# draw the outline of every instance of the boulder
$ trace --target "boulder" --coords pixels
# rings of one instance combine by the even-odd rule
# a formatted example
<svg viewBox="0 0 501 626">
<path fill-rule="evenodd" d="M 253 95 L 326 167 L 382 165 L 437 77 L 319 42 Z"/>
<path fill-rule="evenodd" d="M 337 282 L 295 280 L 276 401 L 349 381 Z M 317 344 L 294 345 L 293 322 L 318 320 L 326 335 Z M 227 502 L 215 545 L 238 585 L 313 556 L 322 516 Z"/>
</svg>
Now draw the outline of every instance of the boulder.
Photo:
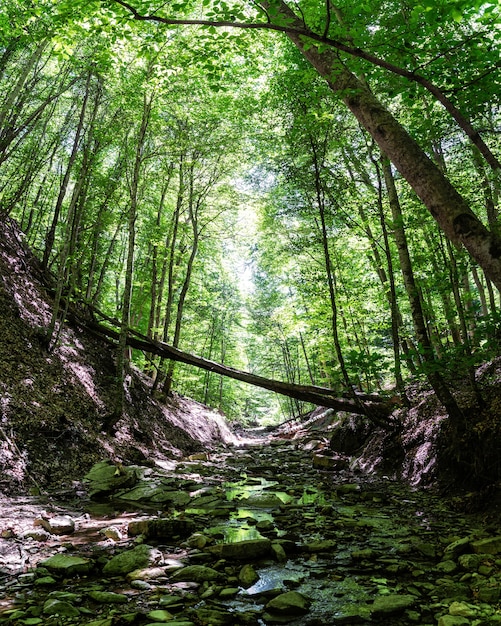
<svg viewBox="0 0 501 626">
<path fill-rule="evenodd" d="M 288 615 L 302 615 L 308 612 L 311 604 L 311 600 L 297 591 L 290 591 L 278 595 L 266 604 L 266 610 L 272 613 L 276 613 Z"/>
<path fill-rule="evenodd" d="M 199 583 L 207 581 L 213 581 L 222 579 L 222 574 L 212 568 L 200 565 L 190 565 L 182 568 L 174 572 L 171 576 L 171 581 L 178 582 L 195 582 Z"/>
<path fill-rule="evenodd" d="M 161 556 L 159 551 L 146 544 L 141 544 L 134 548 L 116 555 L 109 560 L 105 565 L 103 569 L 103 573 L 110 576 L 123 575 L 127 574 L 135 570 L 142 569 L 154 563 Z"/>
<path fill-rule="evenodd" d="M 195 531 L 196 527 L 195 523 L 191 519 L 169 518 L 153 518 L 149 519 L 130 522 L 128 526 L 128 534 L 131 536 L 143 535 L 147 539 L 163 539 L 184 538 L 188 537 Z"/>
<path fill-rule="evenodd" d="M 241 541 L 232 543 L 218 544 L 214 546 L 210 546 L 206 551 L 217 555 L 224 559 L 246 561 L 256 560 L 271 555 L 271 540 L 264 538 L 262 539 L 254 539 Z"/>
<path fill-rule="evenodd" d="M 90 559 L 62 554 L 56 554 L 39 563 L 39 566 L 44 567 L 51 572 L 57 574 L 69 577 L 89 573 L 93 567 L 93 563 Z"/>
<path fill-rule="evenodd" d="M 84 477 L 84 481 L 88 486 L 89 496 L 95 499 L 109 495 L 118 490 L 134 486 L 138 481 L 138 476 L 134 468 L 112 463 L 111 461 L 102 461 L 95 464 L 91 469 Z"/>
<path fill-rule="evenodd" d="M 396 613 L 400 613 L 414 605 L 416 601 L 415 597 L 409 594 L 389 594 L 379 596 L 374 600 L 371 611 L 372 614 L 379 617 Z"/>
</svg>

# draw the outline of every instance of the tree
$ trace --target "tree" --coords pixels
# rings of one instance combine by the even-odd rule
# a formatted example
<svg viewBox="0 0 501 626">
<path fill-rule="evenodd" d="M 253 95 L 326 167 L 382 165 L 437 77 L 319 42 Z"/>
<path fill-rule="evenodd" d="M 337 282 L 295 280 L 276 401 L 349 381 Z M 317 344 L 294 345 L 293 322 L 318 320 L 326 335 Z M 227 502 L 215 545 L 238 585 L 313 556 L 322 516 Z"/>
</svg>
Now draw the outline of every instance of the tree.
<svg viewBox="0 0 501 626">
<path fill-rule="evenodd" d="M 265 1 L 260 3 L 266 21 L 238 22 L 229 15 L 246 16 L 240 7 L 223 7 L 218 21 L 217 11 L 212 19 L 197 19 L 164 17 L 156 12 L 149 13 L 150 5 L 144 13 L 122 0 L 114 0 L 115 4 L 123 6 L 136 20 L 172 24 L 206 25 L 210 27 L 229 27 L 276 30 L 284 32 L 309 62 L 327 82 L 332 91 L 340 97 L 362 126 L 371 136 L 420 198 L 446 235 L 453 243 L 463 244 L 497 287 L 501 290 L 501 241 L 495 232 L 489 231 L 471 209 L 466 201 L 417 143 L 364 83 L 353 74 L 334 49 L 339 47 L 326 36 L 330 25 L 330 8 L 323 17 L 324 27 L 322 35 L 307 25 L 308 13 L 303 13 L 304 17 L 300 17 L 282 0 Z M 318 13 L 314 11 L 312 15 L 313 21 L 318 22 Z"/>
</svg>

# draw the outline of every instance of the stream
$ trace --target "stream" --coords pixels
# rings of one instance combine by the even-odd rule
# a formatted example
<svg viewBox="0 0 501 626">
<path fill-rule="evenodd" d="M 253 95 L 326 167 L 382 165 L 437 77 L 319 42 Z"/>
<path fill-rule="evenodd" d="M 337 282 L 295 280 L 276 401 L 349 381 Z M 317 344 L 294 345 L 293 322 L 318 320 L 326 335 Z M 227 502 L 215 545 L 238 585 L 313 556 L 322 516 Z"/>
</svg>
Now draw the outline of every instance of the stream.
<svg viewBox="0 0 501 626">
<path fill-rule="evenodd" d="M 460 514 L 434 493 L 416 490 L 382 476 L 367 476 L 347 468 L 329 472 L 314 467 L 311 454 L 297 442 L 265 438 L 208 454 L 201 454 L 161 467 L 124 467 L 105 462 L 94 467 L 83 482 L 57 494 L 3 499 L 0 537 L 0 624 L 61 626 L 68 624 L 95 626 L 125 625 L 220 626 L 287 624 L 300 626 L 358 624 L 466 626 L 501 625 L 501 531 L 498 520 Z"/>
</svg>

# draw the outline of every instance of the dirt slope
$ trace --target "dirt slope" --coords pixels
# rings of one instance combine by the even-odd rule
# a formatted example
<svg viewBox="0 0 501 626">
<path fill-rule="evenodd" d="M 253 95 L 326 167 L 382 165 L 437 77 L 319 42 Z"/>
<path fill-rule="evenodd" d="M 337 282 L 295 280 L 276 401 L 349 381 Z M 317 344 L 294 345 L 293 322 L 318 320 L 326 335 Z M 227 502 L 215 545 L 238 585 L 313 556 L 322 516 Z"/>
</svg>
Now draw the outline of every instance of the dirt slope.
<svg viewBox="0 0 501 626">
<path fill-rule="evenodd" d="M 117 425 L 117 431 L 114 437 L 101 432 L 103 420 L 112 410 L 114 373 L 112 348 L 77 329 L 65 326 L 57 349 L 49 353 L 44 344 L 44 330 L 50 322 L 51 300 L 43 286 L 40 264 L 23 243 L 23 235 L 12 220 L 0 221 L 0 490 L 12 493 L 29 485 L 41 487 L 72 484 L 98 459 L 110 458 L 127 463 L 153 461 L 163 463 L 223 442 L 230 442 L 233 437 L 221 415 L 193 401 L 177 396 L 164 405 L 154 401 L 148 393 L 147 382 L 137 374 L 133 374 L 128 388 L 126 414 Z"/>
</svg>

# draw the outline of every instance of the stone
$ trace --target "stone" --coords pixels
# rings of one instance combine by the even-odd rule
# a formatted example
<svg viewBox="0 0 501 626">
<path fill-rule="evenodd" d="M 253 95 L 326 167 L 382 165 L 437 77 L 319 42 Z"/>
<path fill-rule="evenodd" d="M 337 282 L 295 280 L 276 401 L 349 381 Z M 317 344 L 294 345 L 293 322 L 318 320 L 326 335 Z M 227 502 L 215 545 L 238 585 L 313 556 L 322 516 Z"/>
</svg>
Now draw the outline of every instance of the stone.
<svg viewBox="0 0 501 626">
<path fill-rule="evenodd" d="M 246 498 L 242 498 L 239 502 L 243 507 L 258 508 L 272 509 L 276 508 L 280 508 L 284 503 L 276 494 L 272 493 L 265 493 L 258 493 L 252 494 Z"/>
<path fill-rule="evenodd" d="M 56 554 L 39 563 L 39 566 L 43 567 L 54 573 L 66 576 L 75 576 L 89 573 L 92 569 L 94 564 L 90 559 L 62 554 Z"/>
<path fill-rule="evenodd" d="M 479 554 L 461 554 L 458 559 L 458 563 L 463 570 L 470 572 L 476 572 L 480 565 L 482 558 Z"/>
<path fill-rule="evenodd" d="M 201 533 L 195 533 L 189 537 L 186 542 L 189 547 L 199 549 L 203 549 L 207 544 L 209 540 L 206 536 Z"/>
<path fill-rule="evenodd" d="M 311 604 L 311 600 L 299 592 L 294 591 L 290 591 L 278 595 L 266 604 L 265 608 L 272 613 L 277 613 L 289 615 L 302 615 L 308 612 Z"/>
<path fill-rule="evenodd" d="M 312 464 L 315 469 L 327 470 L 329 471 L 346 469 L 349 465 L 348 459 L 342 457 L 336 456 L 332 456 L 323 454 L 315 453 L 312 457 Z"/>
<path fill-rule="evenodd" d="M 305 544 L 305 548 L 308 552 L 313 553 L 331 552 L 335 549 L 338 543 L 334 540 L 327 539 L 329 540 L 322 540 L 309 542 Z"/>
<path fill-rule="evenodd" d="M 446 561 L 441 561 L 437 566 L 437 570 L 445 574 L 451 574 L 457 571 L 457 565 L 455 561 L 449 560 L 444 560 Z"/>
<path fill-rule="evenodd" d="M 110 576 L 125 575 L 135 570 L 144 568 L 153 563 L 161 556 L 159 552 L 147 544 L 141 544 L 134 548 L 116 555 L 109 560 L 105 565 L 103 569 L 103 573 Z"/>
<path fill-rule="evenodd" d="M 116 542 L 122 540 L 123 536 L 120 530 L 115 526 L 110 526 L 100 530 L 100 534 L 104 536 L 109 539 L 111 539 Z"/>
<path fill-rule="evenodd" d="M 271 532 L 275 530 L 275 526 L 273 522 L 270 520 L 262 520 L 256 523 L 256 529 L 261 532 Z"/>
<path fill-rule="evenodd" d="M 87 483 L 90 497 L 97 498 L 110 494 L 119 489 L 134 486 L 138 481 L 138 476 L 134 468 L 128 467 L 108 461 L 102 461 L 95 464 L 91 469 L 84 477 L 84 482 Z"/>
<path fill-rule="evenodd" d="M 287 556 L 285 551 L 283 547 L 280 543 L 276 543 L 274 542 L 271 546 L 271 550 L 274 557 L 277 562 L 281 563 L 285 563 L 287 560 Z"/>
<path fill-rule="evenodd" d="M 173 595 L 164 595 L 159 598 L 158 603 L 160 607 L 166 607 L 179 608 L 183 606 L 183 599 L 181 596 Z"/>
<path fill-rule="evenodd" d="M 238 579 L 241 586 L 246 589 L 253 585 L 259 580 L 259 576 L 251 564 L 245 564 L 240 570 L 238 575 Z"/>
<path fill-rule="evenodd" d="M 147 539 L 171 539 L 179 537 L 184 538 L 188 537 L 195 531 L 196 527 L 194 521 L 189 519 L 171 518 L 154 518 L 130 522 L 128 526 L 128 532 L 129 536 L 143 535 Z"/>
<path fill-rule="evenodd" d="M 173 617 L 173 615 L 166 610 L 158 609 L 157 610 L 153 610 L 148 613 L 146 617 L 151 620 L 162 623 L 169 622 L 170 624 Z"/>
<path fill-rule="evenodd" d="M 461 616 L 467 618 L 472 618 L 476 616 L 477 612 L 474 607 L 463 602 L 459 602 L 455 601 L 449 607 L 449 614 L 455 616 Z"/>
<path fill-rule="evenodd" d="M 492 554 L 490 555 L 501 553 L 501 536 L 494 537 L 471 542 L 471 547 L 475 553 L 488 554 Z"/>
<path fill-rule="evenodd" d="M 152 567 L 150 568 L 146 568 L 134 570 L 131 572 L 127 573 L 126 578 L 131 581 L 136 581 L 143 580 L 141 581 L 155 580 L 162 577 L 166 575 L 166 567 Z M 180 563 L 179 567 L 183 566 Z"/>
<path fill-rule="evenodd" d="M 219 544 L 209 547 L 208 551 L 219 556 L 224 559 L 247 561 L 254 560 L 271 555 L 271 541 L 268 539 L 252 539 L 233 543 Z"/>
<path fill-rule="evenodd" d="M 64 617 L 76 617 L 80 616 L 80 611 L 70 603 L 66 601 L 60 600 L 56 598 L 50 598 L 45 601 L 42 611 L 44 615 L 58 615 Z"/>
<path fill-rule="evenodd" d="M 465 618 L 460 616 L 444 615 L 439 618 L 437 626 L 469 626 L 470 622 L 469 620 Z"/>
<path fill-rule="evenodd" d="M 200 565 L 190 565 L 177 570 L 172 575 L 170 580 L 174 582 L 196 582 L 200 583 L 206 581 L 222 580 L 222 574 L 216 570 L 212 568 Z"/>
<path fill-rule="evenodd" d="M 399 613 L 413 606 L 416 602 L 416 598 L 409 594 L 390 594 L 386 595 L 381 595 L 375 598 L 370 612 L 375 616 L 389 615 L 395 613 Z"/>
<path fill-rule="evenodd" d="M 477 582 L 475 596 L 479 601 L 491 604 L 497 603 L 499 601 L 501 594 L 501 584 L 498 582 L 492 582 L 489 580 Z"/>
<path fill-rule="evenodd" d="M 48 533 L 60 536 L 74 533 L 75 529 L 75 521 L 68 515 L 58 515 L 50 518 L 40 517 L 35 520 L 35 525 L 41 525 Z"/>
<path fill-rule="evenodd" d="M 219 593 L 219 598 L 223 599 L 227 598 L 231 598 L 237 595 L 239 591 L 239 587 L 229 587 L 222 589 Z"/>
<path fill-rule="evenodd" d="M 57 582 L 52 576 L 44 576 L 39 578 L 38 578 L 34 581 L 34 585 L 36 586 L 45 587 L 49 587 L 54 585 L 58 583 Z"/>
<path fill-rule="evenodd" d="M 111 592 L 104 591 L 94 590 L 89 592 L 89 597 L 96 602 L 103 604 L 123 604 L 127 602 L 127 595 Z"/>
<path fill-rule="evenodd" d="M 233 626 L 235 622 L 235 617 L 233 613 L 228 613 L 215 609 L 202 607 L 195 610 L 195 614 L 198 621 L 197 623 L 210 625 L 211 626 Z"/>
<path fill-rule="evenodd" d="M 46 530 L 42 528 L 38 528 L 25 532 L 22 536 L 23 540 L 29 539 L 33 539 L 34 541 L 43 542 L 47 541 L 51 537 L 50 533 Z"/>
<path fill-rule="evenodd" d="M 462 538 L 451 543 L 447 545 L 444 551 L 444 560 L 455 560 L 468 549 L 470 544 L 471 538 L 467 537 L 468 538 Z"/>
</svg>

